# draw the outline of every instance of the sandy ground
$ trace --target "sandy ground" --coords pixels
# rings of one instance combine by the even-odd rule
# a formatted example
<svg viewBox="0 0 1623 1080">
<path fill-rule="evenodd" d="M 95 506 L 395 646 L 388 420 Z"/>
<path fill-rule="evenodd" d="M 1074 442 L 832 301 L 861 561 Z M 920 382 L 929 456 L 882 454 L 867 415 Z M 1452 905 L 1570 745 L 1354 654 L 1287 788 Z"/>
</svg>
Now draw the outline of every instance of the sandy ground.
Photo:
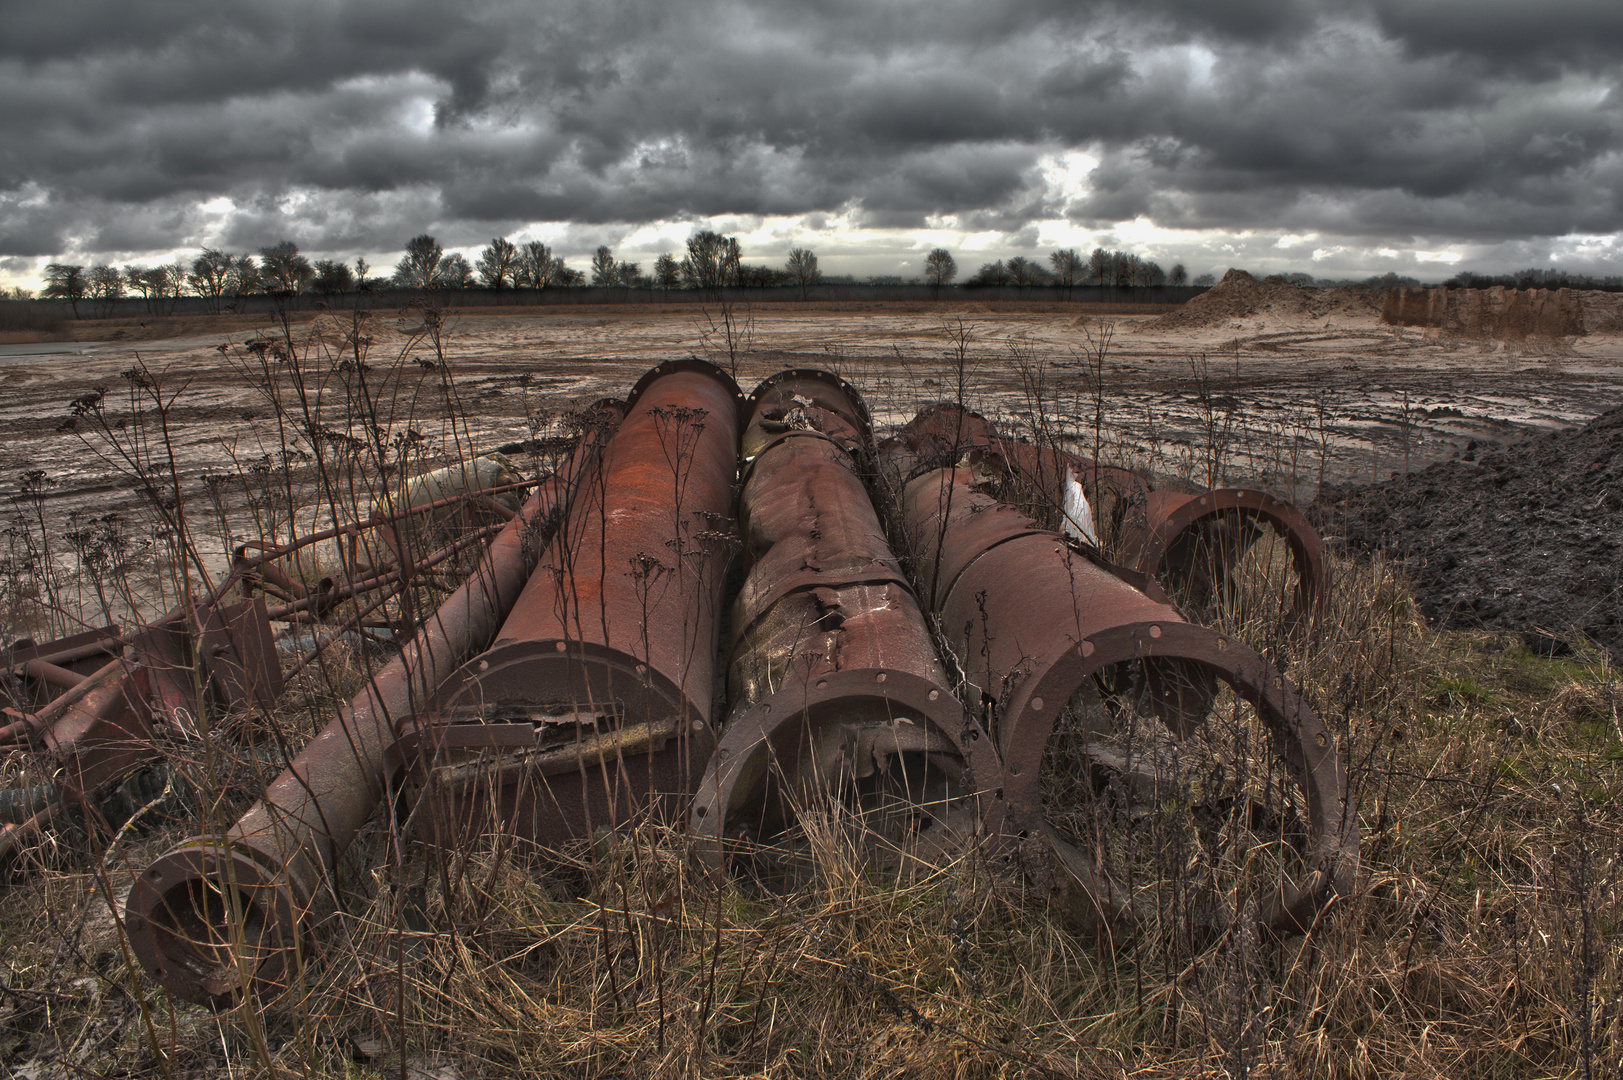
<svg viewBox="0 0 1623 1080">
<path fill-rule="evenodd" d="M 970 405 L 1018 421 L 1032 412 L 1030 387 L 1041 382 L 1042 412 L 1090 449 L 1094 438 L 1099 344 L 1108 338 L 1102 361 L 1101 455 L 1201 483 L 1211 478 L 1210 462 L 1222 458 L 1229 482 L 1262 483 L 1301 503 L 1312 499 L 1320 479 L 1365 482 L 1479 449 L 1586 421 L 1623 400 L 1623 336 L 1603 335 L 1514 343 L 1462 340 L 1430 331 L 1383 326 L 1374 312 L 1268 313 L 1189 326 L 1172 317 L 1095 315 L 1071 310 L 993 311 L 979 305 L 906 310 L 847 306 L 840 311 L 777 305 L 709 311 L 590 308 L 446 316 L 438 365 L 419 312 L 377 311 L 361 326 L 373 383 L 394 368 L 400 392 L 389 393 L 391 430 L 417 429 L 433 455 L 455 442 L 440 379 L 449 372 L 472 445 L 485 449 L 530 438 L 546 413 L 599 397 L 623 395 L 641 373 L 662 359 L 696 354 L 732 368 L 745 390 L 783 366 L 832 366 L 864 389 L 879 427 L 903 422 L 922 404 L 962 393 Z M 159 377 L 177 467 L 189 483 L 278 454 L 282 436 L 261 361 L 244 343 L 275 332 L 269 321 L 216 319 L 167 337 L 159 325 L 85 329 L 110 340 L 73 345 L 7 346 L 0 353 L 0 494 L 14 501 L 28 470 L 45 471 L 44 514 L 55 523 L 138 506 L 134 477 L 120 455 L 118 416 L 129 409 L 127 371 L 140 361 Z M 354 353 L 351 316 L 323 313 L 294 322 L 290 336 L 306 370 L 324 373 L 323 419 L 342 421 L 345 379 L 333 366 Z M 71 402 L 104 387 L 113 438 L 71 417 Z"/>
</svg>

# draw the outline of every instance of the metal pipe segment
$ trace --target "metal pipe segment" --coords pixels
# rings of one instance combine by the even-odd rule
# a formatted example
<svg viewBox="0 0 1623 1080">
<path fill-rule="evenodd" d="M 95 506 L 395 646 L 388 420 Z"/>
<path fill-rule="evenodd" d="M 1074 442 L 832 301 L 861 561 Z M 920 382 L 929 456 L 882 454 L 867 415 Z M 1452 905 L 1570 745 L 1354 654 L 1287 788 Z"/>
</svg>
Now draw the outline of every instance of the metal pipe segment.
<svg viewBox="0 0 1623 1080">
<path fill-rule="evenodd" d="M 246 991 L 266 997 L 291 986 L 310 947 L 308 919 L 338 860 L 385 794 L 385 761 L 399 721 L 431 703 L 440 682 L 489 641 L 518 596 L 561 507 L 568 505 L 578 478 L 590 472 L 601 432 L 588 430 L 566 466 L 534 492 L 521 511 L 492 541 L 477 571 L 441 605 L 398 656 L 382 667 L 339 715 L 308 744 L 254 806 L 222 837 L 200 836 L 170 851 L 139 874 L 127 902 L 125 924 L 134 952 L 152 976 L 179 998 L 217 1006 L 229 1005 Z"/>
<path fill-rule="evenodd" d="M 728 673 L 731 719 L 694 801 L 690 827 L 711 864 L 721 864 L 726 841 L 769 842 L 786 832 L 799 809 L 831 794 L 852 800 L 861 812 L 887 801 L 908 806 L 910 839 L 944 822 L 962 795 L 975 791 L 974 762 L 990 759 L 990 744 L 953 694 L 915 597 L 888 543 L 858 469 L 870 459 L 872 444 L 866 407 L 855 388 L 828 372 L 793 370 L 768 378 L 752 394 L 742 443 L 750 462 L 738 502 L 747 574 L 732 610 L 733 642 Z"/>
<path fill-rule="evenodd" d="M 403 734 L 417 746 L 410 782 L 427 802 L 423 814 L 433 842 L 464 851 L 471 840 L 499 828 L 548 847 L 646 816 L 661 822 L 679 821 L 714 745 L 714 673 L 728 562 L 735 548 L 731 525 L 742 393 L 726 372 L 700 360 L 660 364 L 631 393 L 627 412 L 489 650 L 472 659 L 443 689 L 440 713 L 419 716 Z"/>
<path fill-rule="evenodd" d="M 1092 503 L 1097 535 L 1121 569 L 1164 582 L 1191 598 L 1203 601 L 1221 589 L 1246 549 L 1269 527 L 1287 543 L 1297 575 L 1290 620 L 1304 619 L 1328 593 L 1328 575 L 1324 543 L 1299 509 L 1260 490 L 1231 488 L 1188 494 L 1157 490 L 1138 475 L 1050 445 L 1034 444 L 1003 436 L 990 419 L 950 402 L 924 408 L 887 446 L 895 467 L 914 473 L 926 467 L 957 465 L 968 455 L 986 472 L 1001 498 L 1036 518 L 1060 522 L 1069 483 L 1076 482 Z"/>
<path fill-rule="evenodd" d="M 1334 892 L 1349 885 L 1357 863 L 1357 822 L 1347 803 L 1346 781 L 1332 738 L 1312 709 L 1272 665 L 1234 639 L 1185 622 L 1175 609 L 1131 587 L 1052 531 L 977 489 L 982 478 L 974 469 L 963 467 L 931 470 L 909 481 L 901 496 L 902 525 L 912 549 L 921 595 L 928 596 L 950 648 L 963 669 L 969 700 L 983 710 L 1005 766 L 998 796 L 987 803 L 987 832 L 1018 840 L 1045 833 L 1040 772 L 1060 714 L 1112 672 L 1126 670 L 1133 676 L 1142 706 L 1179 736 L 1188 737 L 1203 720 L 1215 685 L 1224 682 L 1252 706 L 1267 730 L 1271 756 L 1282 760 L 1306 807 L 1308 840 L 1299 878 L 1280 881 L 1273 897 L 1259 897 L 1259 911 L 1269 924 L 1282 929 L 1304 929 Z M 1109 891 L 1107 881 L 1092 889 L 1096 896 Z"/>
</svg>

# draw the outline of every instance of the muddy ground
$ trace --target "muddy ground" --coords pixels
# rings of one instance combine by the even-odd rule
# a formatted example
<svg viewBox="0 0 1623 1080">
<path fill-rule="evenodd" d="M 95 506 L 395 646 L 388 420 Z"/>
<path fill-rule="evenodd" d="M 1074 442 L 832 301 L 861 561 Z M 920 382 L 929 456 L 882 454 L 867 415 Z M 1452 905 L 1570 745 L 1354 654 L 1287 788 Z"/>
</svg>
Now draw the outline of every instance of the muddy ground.
<svg viewBox="0 0 1623 1080">
<path fill-rule="evenodd" d="M 1623 663 L 1623 410 L 1609 411 L 1576 431 L 1551 432 L 1501 450 L 1437 464 L 1381 484 L 1336 491 L 1328 486 L 1316 509 L 1322 525 L 1357 550 L 1387 549 L 1404 561 L 1423 612 L 1439 624 L 1516 631 L 1530 647 L 1545 654 L 1566 655 L 1585 636 L 1608 650 L 1615 662 Z"/>
<path fill-rule="evenodd" d="M 387 414 L 376 418 L 390 437 L 416 433 L 424 467 L 470 444 L 481 450 L 529 440 L 574 404 L 624 393 L 644 370 L 663 359 L 697 354 L 732 369 L 745 390 L 785 365 L 833 367 L 864 389 L 879 427 L 901 423 L 925 402 L 956 397 L 1014 423 L 1043 424 L 1106 458 L 1198 484 L 1237 483 L 1265 486 L 1305 506 L 1323 483 L 1368 484 L 1449 460 L 1493 454 L 1542 433 L 1579 426 L 1623 401 L 1623 336 L 1611 333 L 1505 342 L 1382 324 L 1379 294 L 1302 294 L 1228 281 L 1172 316 L 1121 314 L 1075 305 L 800 306 L 637 308 L 446 311 L 438 339 L 420 310 L 303 313 L 281 328 L 263 317 L 79 326 L 72 346 L 5 346 L 0 354 L 0 492 L 22 524 L 40 518 L 56 532 L 111 513 L 139 515 L 143 501 L 131 457 L 176 468 L 185 493 L 201 491 L 206 477 L 242 473 L 278 460 L 307 404 L 330 426 L 354 430 L 358 358 Z M 126 373 L 140 363 L 156 378 L 169 440 L 136 446 Z M 288 364 L 248 342 L 285 341 L 315 387 L 305 401 L 289 396 Z M 73 402 L 106 388 L 100 415 L 73 416 Z"/>
</svg>

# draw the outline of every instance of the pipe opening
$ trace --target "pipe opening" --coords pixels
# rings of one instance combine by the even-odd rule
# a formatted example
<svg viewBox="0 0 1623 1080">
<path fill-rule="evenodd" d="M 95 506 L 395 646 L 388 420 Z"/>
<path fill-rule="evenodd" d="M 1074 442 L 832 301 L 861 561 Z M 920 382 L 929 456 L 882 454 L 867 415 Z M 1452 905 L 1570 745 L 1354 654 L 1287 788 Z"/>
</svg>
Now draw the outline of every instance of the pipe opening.
<svg viewBox="0 0 1623 1080">
<path fill-rule="evenodd" d="M 1044 831 L 1053 860 L 1061 916 L 1071 923 L 1125 922 L 1147 931 L 1158 948 L 1199 951 L 1244 917 L 1289 929 L 1283 905 L 1312 880 L 1317 847 L 1309 789 L 1280 737 L 1279 722 L 1195 662 L 1152 660 L 1115 665 L 1087 679 L 1069 697 L 1044 748 L 1039 781 Z M 1175 707 L 1179 701 L 1204 701 L 1198 718 Z"/>
<path fill-rule="evenodd" d="M 281 953 L 282 941 L 269 915 L 246 889 L 227 891 L 211 879 L 194 877 L 176 884 L 163 893 L 146 918 L 161 958 L 162 969 L 158 974 L 174 983 L 189 983 L 198 986 L 209 999 L 226 1002 L 238 996 L 266 960 Z"/>
</svg>

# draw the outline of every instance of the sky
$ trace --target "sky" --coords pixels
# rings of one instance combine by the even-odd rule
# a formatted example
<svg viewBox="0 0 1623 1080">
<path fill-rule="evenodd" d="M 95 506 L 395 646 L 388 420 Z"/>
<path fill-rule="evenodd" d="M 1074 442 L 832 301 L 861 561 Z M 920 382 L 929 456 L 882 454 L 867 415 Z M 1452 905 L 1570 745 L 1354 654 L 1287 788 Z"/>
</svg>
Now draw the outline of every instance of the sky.
<svg viewBox="0 0 1623 1080">
<path fill-rule="evenodd" d="M 747 261 L 781 265 L 791 246 L 813 249 L 826 273 L 921 275 L 926 252 L 946 246 L 964 274 L 993 259 L 1106 246 L 1200 273 L 1301 271 L 1329 279 L 1394 271 L 1427 280 L 1543 265 L 1596 274 L 1623 274 L 1623 4 L 1616 0 L 674 0 L 290 0 L 245 5 L 234 0 L 0 0 L 0 286 L 37 287 L 45 263 L 152 263 L 214 247 L 247 252 L 291 238 L 306 254 L 391 267 L 409 237 L 426 231 L 471 258 L 494 236 L 544 241 L 582 270 L 599 243 L 645 267 L 704 227 L 738 236 Z"/>
</svg>

